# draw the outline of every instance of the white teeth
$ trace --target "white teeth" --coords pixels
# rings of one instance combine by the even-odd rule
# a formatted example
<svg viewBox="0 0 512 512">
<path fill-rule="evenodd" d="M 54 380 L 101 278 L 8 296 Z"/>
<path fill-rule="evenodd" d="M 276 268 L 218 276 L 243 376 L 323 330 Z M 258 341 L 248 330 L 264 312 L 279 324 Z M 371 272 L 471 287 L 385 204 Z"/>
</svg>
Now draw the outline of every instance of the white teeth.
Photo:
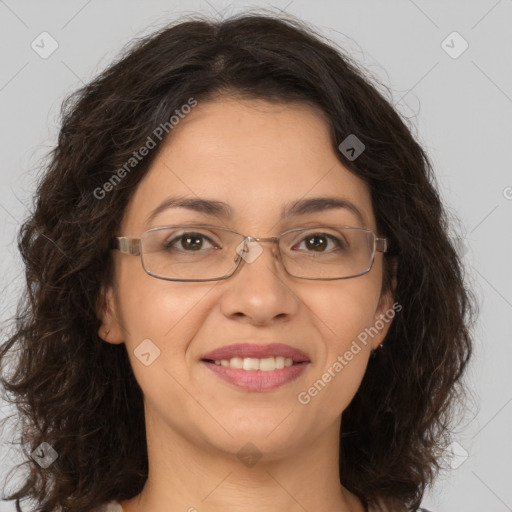
<svg viewBox="0 0 512 512">
<path fill-rule="evenodd" d="M 259 360 L 259 370 L 266 371 L 270 371 L 275 370 L 276 366 L 276 362 L 275 357 L 267 357 L 269 358 L 264 358 Z"/>
<path fill-rule="evenodd" d="M 258 370 L 259 368 L 259 360 L 254 358 L 244 358 L 243 361 L 243 367 L 241 367 L 245 370 Z"/>
<path fill-rule="evenodd" d="M 235 358 L 231 358 L 231 360 L 223 360 L 228 363 L 228 365 L 232 368 L 241 369 L 243 366 L 243 359 L 238 357 L 233 357 Z"/>
<path fill-rule="evenodd" d="M 280 369 L 294 365 L 293 364 L 293 358 L 285 358 L 281 356 L 277 356 L 275 357 L 269 357 L 260 359 L 254 358 L 246 358 L 234 357 L 229 360 L 226 359 L 213 361 L 218 366 L 230 367 L 236 369 L 242 369 L 250 371 L 252 370 L 271 371 L 276 369 Z"/>
</svg>

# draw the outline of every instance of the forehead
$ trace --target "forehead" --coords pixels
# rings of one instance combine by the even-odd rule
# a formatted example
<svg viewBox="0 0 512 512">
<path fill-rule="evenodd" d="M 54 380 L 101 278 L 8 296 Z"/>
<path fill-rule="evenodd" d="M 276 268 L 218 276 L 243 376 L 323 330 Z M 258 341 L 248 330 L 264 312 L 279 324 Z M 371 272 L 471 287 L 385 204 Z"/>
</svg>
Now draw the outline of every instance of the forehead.
<svg viewBox="0 0 512 512">
<path fill-rule="evenodd" d="M 316 197 L 335 196 L 353 203 L 361 211 L 366 227 L 374 227 L 374 221 L 370 193 L 366 183 L 345 168 L 338 159 L 326 117 L 319 109 L 306 104 L 295 104 L 270 103 L 264 100 L 217 99 L 199 104 L 174 127 L 160 149 L 148 172 L 138 186 L 126 210 L 122 223 L 123 227 L 137 232 L 144 228 L 149 215 L 168 197 L 203 198 L 213 199 L 229 204 L 233 222 L 239 222 L 262 230 L 277 223 L 286 206 L 298 200 Z M 166 214 L 163 210 L 160 216 L 164 221 Z"/>
</svg>

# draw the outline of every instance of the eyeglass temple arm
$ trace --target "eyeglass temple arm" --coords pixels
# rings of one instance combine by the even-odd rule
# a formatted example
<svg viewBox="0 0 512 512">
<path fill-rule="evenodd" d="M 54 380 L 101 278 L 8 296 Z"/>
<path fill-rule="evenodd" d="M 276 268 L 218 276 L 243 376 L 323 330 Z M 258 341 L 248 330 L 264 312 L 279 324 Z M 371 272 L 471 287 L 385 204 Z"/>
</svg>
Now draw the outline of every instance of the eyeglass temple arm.
<svg viewBox="0 0 512 512">
<path fill-rule="evenodd" d="M 385 238 L 375 238 L 375 241 L 376 245 L 375 244 L 376 251 L 385 253 L 386 251 L 387 253 L 388 246 L 387 239 Z"/>
<path fill-rule="evenodd" d="M 140 255 L 140 238 L 120 237 L 114 237 L 109 240 L 109 249 L 118 250 L 123 253 L 133 255 Z"/>
<path fill-rule="evenodd" d="M 375 250 L 381 252 L 386 252 L 388 249 L 388 239 L 386 238 L 375 238 Z"/>
</svg>

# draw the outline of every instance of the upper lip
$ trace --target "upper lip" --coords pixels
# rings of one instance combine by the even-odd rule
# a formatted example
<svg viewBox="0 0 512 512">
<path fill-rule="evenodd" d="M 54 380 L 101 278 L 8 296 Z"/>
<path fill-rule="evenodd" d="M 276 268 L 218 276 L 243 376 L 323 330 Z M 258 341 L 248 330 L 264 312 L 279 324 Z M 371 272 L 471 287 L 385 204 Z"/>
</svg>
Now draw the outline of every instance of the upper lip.
<svg viewBox="0 0 512 512">
<path fill-rule="evenodd" d="M 310 360 L 307 354 L 300 350 L 289 345 L 278 343 L 259 344 L 251 343 L 239 343 L 224 346 L 214 350 L 202 356 L 200 359 L 218 361 L 223 360 L 228 360 L 234 357 L 247 358 L 255 358 L 259 359 L 276 356 L 281 356 L 286 358 L 290 358 L 295 362 L 309 362 Z"/>
</svg>

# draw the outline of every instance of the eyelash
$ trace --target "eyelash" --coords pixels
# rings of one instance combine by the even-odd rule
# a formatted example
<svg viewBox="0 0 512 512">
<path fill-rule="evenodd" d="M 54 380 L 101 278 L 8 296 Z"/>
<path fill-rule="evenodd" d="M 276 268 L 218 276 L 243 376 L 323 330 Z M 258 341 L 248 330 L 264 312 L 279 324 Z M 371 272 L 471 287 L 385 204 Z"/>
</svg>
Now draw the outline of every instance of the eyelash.
<svg viewBox="0 0 512 512">
<path fill-rule="evenodd" d="M 175 237 L 170 240 L 164 242 L 164 248 L 167 250 L 172 249 L 174 244 L 178 241 L 180 241 L 186 238 L 191 238 L 193 237 L 208 240 L 211 245 L 216 245 L 211 238 L 203 234 L 195 232 L 187 232 Z M 313 232 L 305 236 L 297 243 L 302 244 L 306 239 L 310 238 L 321 237 L 325 238 L 334 242 L 337 247 L 343 249 L 348 245 L 341 240 L 341 239 L 329 234 L 321 232 Z M 194 252 L 192 251 L 188 251 L 184 250 L 184 252 Z"/>
</svg>

